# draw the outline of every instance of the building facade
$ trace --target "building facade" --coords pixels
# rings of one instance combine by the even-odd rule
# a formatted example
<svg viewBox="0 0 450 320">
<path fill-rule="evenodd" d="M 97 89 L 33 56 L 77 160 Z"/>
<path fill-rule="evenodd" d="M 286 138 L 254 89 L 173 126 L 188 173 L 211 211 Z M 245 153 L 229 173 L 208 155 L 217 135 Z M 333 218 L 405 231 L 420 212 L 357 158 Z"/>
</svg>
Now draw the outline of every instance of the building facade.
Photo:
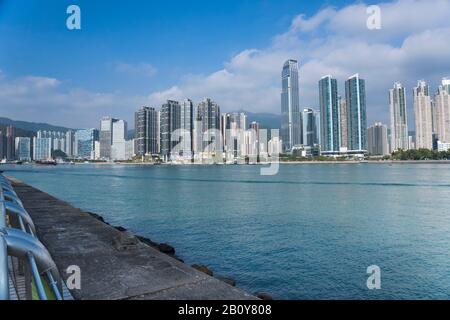
<svg viewBox="0 0 450 320">
<path fill-rule="evenodd" d="M 77 159 L 92 160 L 96 159 L 95 152 L 95 141 L 99 141 L 99 131 L 96 129 L 82 129 L 76 131 L 75 136 L 75 142 L 77 150 Z"/>
<path fill-rule="evenodd" d="M 180 141 L 180 138 L 176 136 L 177 134 L 176 130 L 179 130 L 181 127 L 181 107 L 178 101 L 169 100 L 164 104 L 162 106 L 160 116 L 160 124 L 161 154 L 165 160 L 169 160 L 172 154 L 177 156 L 179 151 L 177 146 Z"/>
<path fill-rule="evenodd" d="M 321 117 L 321 134 L 322 152 L 327 153 L 338 153 L 340 150 L 340 131 L 339 110 L 337 88 L 337 80 L 328 75 L 323 77 L 319 82 L 319 94 Z"/>
<path fill-rule="evenodd" d="M 432 103 L 431 98 L 429 94 L 429 87 L 424 80 L 419 80 L 417 86 L 413 90 L 414 111 L 415 115 L 416 139 L 416 149 L 433 149 L 433 118 Z"/>
<path fill-rule="evenodd" d="M 389 90 L 390 118 L 391 150 L 392 152 L 398 150 L 405 150 L 409 149 L 408 129 L 407 118 L 406 98 L 405 89 L 400 83 L 396 82 L 393 87 L 393 88 Z"/>
<path fill-rule="evenodd" d="M 365 80 L 360 78 L 358 73 L 348 79 L 345 83 L 345 87 L 347 118 L 346 116 L 347 122 L 348 134 L 347 143 L 347 151 L 353 153 L 358 153 L 358 154 L 367 152 L 366 139 L 367 120 L 366 115 L 366 99 Z"/>
<path fill-rule="evenodd" d="M 369 155 L 389 155 L 388 133 L 387 126 L 380 123 L 376 123 L 367 129 L 367 147 Z"/>
<path fill-rule="evenodd" d="M 31 161 L 31 138 L 27 137 L 16 137 L 15 142 L 15 149 L 16 159 L 20 161 Z"/>
<path fill-rule="evenodd" d="M 135 137 L 134 141 L 135 145 L 134 147 L 136 155 L 141 156 L 158 154 L 160 141 L 159 140 L 159 113 L 154 108 L 148 107 L 143 107 L 135 113 Z"/>
<path fill-rule="evenodd" d="M 292 59 L 285 62 L 283 66 L 282 73 L 281 111 L 282 120 L 281 127 L 281 135 L 283 143 L 283 151 L 288 152 L 296 145 L 300 145 L 302 142 L 302 136 L 301 117 L 299 101 L 299 77 L 298 64 L 297 60 L 292 60 Z"/>
<path fill-rule="evenodd" d="M 435 132 L 437 136 L 437 139 L 443 143 L 450 143 L 450 84 L 448 84 L 449 80 L 443 79 L 442 83 L 439 87 L 434 99 L 435 103 Z"/>
</svg>

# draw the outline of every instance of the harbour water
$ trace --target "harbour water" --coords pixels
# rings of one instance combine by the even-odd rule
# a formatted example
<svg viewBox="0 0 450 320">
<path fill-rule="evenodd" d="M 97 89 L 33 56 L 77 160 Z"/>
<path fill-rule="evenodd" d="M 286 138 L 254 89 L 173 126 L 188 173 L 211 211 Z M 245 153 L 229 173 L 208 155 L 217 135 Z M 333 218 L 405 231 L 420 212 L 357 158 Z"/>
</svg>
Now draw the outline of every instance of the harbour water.
<svg viewBox="0 0 450 320">
<path fill-rule="evenodd" d="M 229 276 L 236 280 L 237 286 L 249 292 L 264 291 L 279 299 L 450 299 L 450 166 L 441 164 L 342 164 L 336 165 L 281 165 L 279 173 L 273 176 L 260 176 L 260 166 L 149 166 L 117 165 L 1 166 L 6 175 L 12 176 L 85 210 L 99 213 L 111 224 L 120 225 L 137 234 L 175 246 L 178 255 L 189 264 L 198 263 L 208 265 L 216 275 Z M 375 264 L 381 268 L 381 290 L 368 290 L 366 268 Z"/>
</svg>

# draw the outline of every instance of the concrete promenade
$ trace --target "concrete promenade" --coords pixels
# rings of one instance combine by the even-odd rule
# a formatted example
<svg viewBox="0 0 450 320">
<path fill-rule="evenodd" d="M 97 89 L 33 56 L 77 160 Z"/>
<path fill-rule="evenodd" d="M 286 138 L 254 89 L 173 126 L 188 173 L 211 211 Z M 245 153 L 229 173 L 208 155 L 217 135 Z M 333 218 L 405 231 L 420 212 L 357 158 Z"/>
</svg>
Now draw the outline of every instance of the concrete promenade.
<svg viewBox="0 0 450 320">
<path fill-rule="evenodd" d="M 51 254 L 62 276 L 66 281 L 70 274 L 66 274 L 66 269 L 73 264 L 81 268 L 81 290 L 70 290 L 75 299 L 87 300 L 150 299 L 163 300 L 206 300 L 210 299 L 225 300 L 244 300 L 257 298 L 214 278 L 209 276 L 141 242 L 130 233 L 121 231 L 98 220 L 90 214 L 19 181 L 11 179 L 15 190 L 35 223 L 38 235 Z"/>
</svg>

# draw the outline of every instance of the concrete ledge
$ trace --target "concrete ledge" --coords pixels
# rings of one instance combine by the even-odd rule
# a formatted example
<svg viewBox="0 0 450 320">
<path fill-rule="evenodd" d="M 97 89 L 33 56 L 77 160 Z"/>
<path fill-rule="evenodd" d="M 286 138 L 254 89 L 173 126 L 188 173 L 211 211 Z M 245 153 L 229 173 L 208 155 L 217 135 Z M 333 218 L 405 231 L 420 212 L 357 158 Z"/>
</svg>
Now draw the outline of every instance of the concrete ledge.
<svg viewBox="0 0 450 320">
<path fill-rule="evenodd" d="M 51 254 L 63 277 L 66 281 L 68 276 L 65 272 L 68 266 L 75 265 L 81 267 L 81 290 L 71 290 L 74 299 L 93 300 L 141 299 L 146 300 L 154 299 L 159 300 L 207 300 L 211 299 L 222 300 L 252 300 L 257 298 L 214 278 L 202 273 L 183 263 L 158 251 L 139 241 L 133 241 L 119 248 L 116 243 L 124 236 L 122 232 L 96 219 L 89 214 L 26 184 L 10 178 L 18 195 L 34 221 L 39 237 Z"/>
</svg>

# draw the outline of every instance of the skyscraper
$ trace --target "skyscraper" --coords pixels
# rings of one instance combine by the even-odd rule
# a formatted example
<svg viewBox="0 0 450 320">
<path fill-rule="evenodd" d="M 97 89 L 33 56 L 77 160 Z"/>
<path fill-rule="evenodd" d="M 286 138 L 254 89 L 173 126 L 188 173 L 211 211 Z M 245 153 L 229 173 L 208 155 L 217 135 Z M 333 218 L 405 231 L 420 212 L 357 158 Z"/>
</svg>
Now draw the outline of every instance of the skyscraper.
<svg viewBox="0 0 450 320">
<path fill-rule="evenodd" d="M 159 130 L 158 112 L 153 108 L 147 107 L 143 107 L 135 113 L 135 153 L 139 156 L 143 156 L 147 154 L 155 154 L 159 153 Z"/>
<path fill-rule="evenodd" d="M 340 129 L 340 147 L 346 150 L 347 150 L 348 144 L 348 136 L 347 115 L 347 111 L 346 100 L 340 96 L 338 98 L 339 109 Z"/>
<path fill-rule="evenodd" d="M 321 117 L 321 134 L 322 152 L 327 153 L 337 153 L 340 149 L 340 133 L 339 110 L 337 90 L 337 81 L 332 76 L 328 75 L 323 77 L 319 82 L 319 93 Z"/>
<path fill-rule="evenodd" d="M 15 158 L 15 127 L 11 126 L 7 126 L 6 131 L 6 159 L 9 160 L 14 160 Z"/>
<path fill-rule="evenodd" d="M 429 95 L 429 88 L 427 84 L 424 80 L 419 80 L 417 86 L 413 90 L 413 96 L 415 117 L 416 137 L 416 148 L 419 149 L 423 148 L 428 149 L 433 149 L 433 120 L 432 103 L 431 98 Z"/>
<path fill-rule="evenodd" d="M 74 143 L 74 132 L 71 130 L 70 130 L 66 132 L 65 137 L 66 142 L 65 145 L 66 149 L 64 151 L 69 158 L 71 158 L 75 156 Z"/>
<path fill-rule="evenodd" d="M 119 120 L 109 117 L 103 117 L 101 121 L 100 128 L 99 138 L 100 144 L 100 158 L 103 159 L 111 159 L 111 150 L 113 135 L 113 123 L 114 123 Z"/>
<path fill-rule="evenodd" d="M 366 108 L 366 103 L 365 80 L 361 79 L 357 73 L 348 79 L 345 83 L 347 113 L 348 141 L 348 145 L 347 147 L 349 152 L 362 153 L 367 151 L 366 142 L 366 131 L 367 127 Z"/>
<path fill-rule="evenodd" d="M 126 121 L 122 120 L 113 121 L 112 134 L 111 155 L 110 159 L 115 160 L 127 160 L 126 152 L 127 132 L 127 125 Z M 101 143 L 100 146 L 101 149 Z"/>
<path fill-rule="evenodd" d="M 436 121 L 435 126 L 437 137 L 437 139 L 443 143 L 450 143 L 450 80 L 444 79 L 442 81 L 442 85 L 439 86 L 438 91 L 435 97 L 435 119 Z"/>
<path fill-rule="evenodd" d="M 193 156 L 193 141 L 194 119 L 194 109 L 192 100 L 186 98 L 181 104 L 181 114 L 180 112 L 181 122 L 180 124 L 182 139 L 179 152 L 182 157 L 190 160 Z"/>
<path fill-rule="evenodd" d="M 242 151 L 240 147 L 243 142 L 243 135 L 247 127 L 247 117 L 245 113 L 241 112 L 230 113 L 222 114 L 221 121 L 222 141 L 223 139 L 224 150 L 227 156 L 227 159 L 232 160 L 238 157 Z"/>
<path fill-rule="evenodd" d="M 282 81 L 281 104 L 281 112 L 282 118 L 281 129 L 281 133 L 283 144 L 283 151 L 290 151 L 294 145 L 298 145 L 302 143 L 302 137 L 301 118 L 299 102 L 299 89 L 298 66 L 297 60 L 292 60 L 292 59 L 285 62 L 282 71 Z"/>
<path fill-rule="evenodd" d="M 171 154 L 178 154 L 179 150 L 175 148 L 180 141 L 179 137 L 175 136 L 176 132 L 174 131 L 181 128 L 181 108 L 179 102 L 171 100 L 167 100 L 167 102 L 162 105 L 160 116 L 160 129 L 161 149 L 161 153 L 163 157 L 167 160 L 171 159 Z"/>
<path fill-rule="evenodd" d="M 220 106 L 209 98 L 205 98 L 198 106 L 197 108 L 195 128 L 196 132 L 196 136 L 197 152 L 201 152 L 207 155 L 211 155 L 211 153 L 222 152 L 223 149 L 220 128 Z"/>
<path fill-rule="evenodd" d="M 313 147 L 317 142 L 317 138 L 316 115 L 314 110 L 310 108 L 305 108 L 303 111 L 303 117 L 302 115 L 303 123 L 302 125 L 303 129 L 303 145 Z"/>
<path fill-rule="evenodd" d="M 389 155 L 388 141 L 387 126 L 380 123 L 376 123 L 367 129 L 367 147 L 369 155 Z"/>
<path fill-rule="evenodd" d="M 16 137 L 15 142 L 15 147 L 16 159 L 20 161 L 31 161 L 31 139 L 28 137 Z"/>
<path fill-rule="evenodd" d="M 408 128 L 407 121 L 406 98 L 405 92 L 405 88 L 399 82 L 395 82 L 393 89 L 389 90 L 390 117 L 391 127 L 391 151 L 395 151 L 401 149 L 406 151 L 409 147 Z"/>
<path fill-rule="evenodd" d="M 91 160 L 95 158 L 95 141 L 99 141 L 99 133 L 97 129 L 82 129 L 76 131 L 75 136 L 75 142 L 77 149 L 77 157 L 80 159 Z"/>
</svg>

